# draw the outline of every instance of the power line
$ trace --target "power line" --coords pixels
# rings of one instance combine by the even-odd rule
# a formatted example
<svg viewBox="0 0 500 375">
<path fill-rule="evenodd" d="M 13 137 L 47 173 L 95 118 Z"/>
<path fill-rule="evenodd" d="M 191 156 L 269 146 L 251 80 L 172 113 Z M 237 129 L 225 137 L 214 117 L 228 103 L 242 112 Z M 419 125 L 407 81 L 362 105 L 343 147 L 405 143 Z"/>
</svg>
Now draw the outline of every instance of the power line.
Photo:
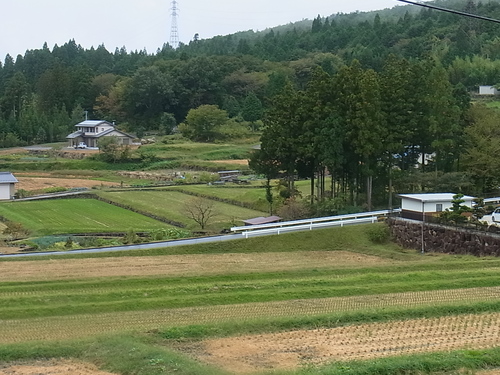
<svg viewBox="0 0 500 375">
<path fill-rule="evenodd" d="M 401 0 L 396 0 L 405 3 L 419 6 L 427 8 L 446 12 L 450 13 L 469 17 L 487 21 L 498 23 L 500 23 L 500 20 L 473 14 L 455 10 L 440 7 L 433 5 L 426 4 L 414 2 L 415 1 Z"/>
</svg>

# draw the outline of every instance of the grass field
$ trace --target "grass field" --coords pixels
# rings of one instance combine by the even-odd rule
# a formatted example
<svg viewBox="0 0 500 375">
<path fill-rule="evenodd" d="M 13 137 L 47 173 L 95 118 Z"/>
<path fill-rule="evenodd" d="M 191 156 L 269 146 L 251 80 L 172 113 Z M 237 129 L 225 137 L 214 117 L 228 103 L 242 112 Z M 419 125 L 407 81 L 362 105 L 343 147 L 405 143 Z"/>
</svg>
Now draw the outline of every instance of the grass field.
<svg viewBox="0 0 500 375">
<path fill-rule="evenodd" d="M 164 190 L 156 191 L 135 191 L 121 192 L 103 191 L 98 193 L 103 197 L 112 201 L 132 206 L 146 212 L 152 213 L 159 216 L 165 217 L 171 220 L 185 224 L 188 228 L 193 230 L 200 229 L 198 225 L 186 215 L 186 206 L 194 197 L 176 191 Z M 216 231 L 236 225 L 242 225 L 242 220 L 265 215 L 263 212 L 216 201 L 211 201 L 214 205 L 214 211 L 216 215 L 209 221 L 207 229 Z"/>
<path fill-rule="evenodd" d="M 5 202 L 0 204 L 0 215 L 11 221 L 20 223 L 35 235 L 61 234 L 78 233 L 123 232 L 132 229 L 136 231 L 148 231 L 154 229 L 170 227 L 166 224 L 142 215 L 105 203 L 92 199 L 61 199 L 59 200 L 48 200 L 17 202 Z"/>
<path fill-rule="evenodd" d="M 500 368 L 500 259 L 426 254 L 403 250 L 393 244 L 372 244 L 366 234 L 369 226 L 362 225 L 212 244 L 106 254 L 49 256 L 35 259 L 0 259 L 0 365 L 63 358 L 85 361 L 118 374 L 238 374 L 270 371 L 274 374 L 458 374 L 474 374 L 477 369 Z"/>
</svg>

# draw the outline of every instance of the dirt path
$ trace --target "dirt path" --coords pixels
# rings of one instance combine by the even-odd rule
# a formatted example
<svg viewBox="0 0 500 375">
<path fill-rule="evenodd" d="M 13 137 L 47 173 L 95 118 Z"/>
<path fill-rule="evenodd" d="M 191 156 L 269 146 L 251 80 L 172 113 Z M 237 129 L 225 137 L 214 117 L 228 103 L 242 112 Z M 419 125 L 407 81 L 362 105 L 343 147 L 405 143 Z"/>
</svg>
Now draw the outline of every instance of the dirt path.
<svg viewBox="0 0 500 375">
<path fill-rule="evenodd" d="M 115 375 L 108 372 L 99 371 L 96 366 L 89 364 L 66 360 L 61 360 L 55 361 L 39 361 L 31 363 L 15 365 L 11 365 L 4 367 L 0 364 L 0 375 Z"/>
</svg>

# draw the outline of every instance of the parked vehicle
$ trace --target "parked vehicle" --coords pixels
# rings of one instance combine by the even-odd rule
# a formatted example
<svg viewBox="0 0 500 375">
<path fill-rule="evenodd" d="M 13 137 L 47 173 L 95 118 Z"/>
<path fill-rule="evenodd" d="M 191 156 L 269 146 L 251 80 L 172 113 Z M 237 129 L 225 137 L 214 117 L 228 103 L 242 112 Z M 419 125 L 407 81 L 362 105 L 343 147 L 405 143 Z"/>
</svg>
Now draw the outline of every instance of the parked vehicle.
<svg viewBox="0 0 500 375">
<path fill-rule="evenodd" d="M 492 221 L 496 223 L 500 222 L 500 207 L 499 207 L 495 209 L 492 214 Z"/>
<path fill-rule="evenodd" d="M 86 143 L 82 142 L 81 142 L 74 148 L 81 149 L 86 149 L 87 147 Z"/>
</svg>

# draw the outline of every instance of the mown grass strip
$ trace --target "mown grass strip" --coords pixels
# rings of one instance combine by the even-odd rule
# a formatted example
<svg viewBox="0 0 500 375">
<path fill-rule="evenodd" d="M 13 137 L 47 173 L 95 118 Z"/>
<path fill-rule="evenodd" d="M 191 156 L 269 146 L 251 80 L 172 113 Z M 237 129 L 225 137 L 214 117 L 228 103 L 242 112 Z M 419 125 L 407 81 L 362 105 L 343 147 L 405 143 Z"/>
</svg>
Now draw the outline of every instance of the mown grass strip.
<svg viewBox="0 0 500 375">
<path fill-rule="evenodd" d="M 143 310 L 161 308 L 174 308 L 279 301 L 294 299 L 306 299 L 357 296 L 382 295 L 390 293 L 448 290 L 459 288 L 494 287 L 499 284 L 496 269 L 489 272 L 457 272 L 425 273 L 416 277 L 408 277 L 404 274 L 370 274 L 339 278 L 334 275 L 319 277 L 315 275 L 308 278 L 287 279 L 277 276 L 273 279 L 244 281 L 244 278 L 221 282 L 206 279 L 200 283 L 189 278 L 177 279 L 160 279 L 153 283 L 151 279 L 147 279 L 142 284 L 139 279 L 134 282 L 120 282 L 86 285 L 78 282 L 69 290 L 72 281 L 38 287 L 34 286 L 31 291 L 23 284 L 19 290 L 13 287 L 4 288 L 0 287 L 0 319 L 7 319 L 90 313 Z"/>
<path fill-rule="evenodd" d="M 496 368 L 500 367 L 500 348 L 491 348 L 493 349 L 473 350 L 465 350 L 401 356 L 377 359 L 366 361 L 337 362 L 324 366 L 312 366 L 294 371 L 279 371 L 272 373 L 279 375 L 305 375 L 309 374 L 322 375 L 399 375 L 450 374 L 467 374 L 466 370 L 486 370 L 489 368 Z"/>
<path fill-rule="evenodd" d="M 36 342 L 13 345 L 0 346 L 0 356 L 3 367 L 11 363 L 23 362 L 28 364 L 32 361 L 39 361 L 36 365 L 40 366 L 49 358 L 66 358 L 77 359 L 86 363 L 92 363 L 98 366 L 101 370 L 119 374 L 152 375 L 168 374 L 191 375 L 217 375 L 228 374 L 223 371 L 200 363 L 167 348 L 147 337 L 128 335 L 119 335 L 106 337 L 98 337 L 92 340 L 87 340 L 56 342 L 46 345 Z"/>
</svg>

